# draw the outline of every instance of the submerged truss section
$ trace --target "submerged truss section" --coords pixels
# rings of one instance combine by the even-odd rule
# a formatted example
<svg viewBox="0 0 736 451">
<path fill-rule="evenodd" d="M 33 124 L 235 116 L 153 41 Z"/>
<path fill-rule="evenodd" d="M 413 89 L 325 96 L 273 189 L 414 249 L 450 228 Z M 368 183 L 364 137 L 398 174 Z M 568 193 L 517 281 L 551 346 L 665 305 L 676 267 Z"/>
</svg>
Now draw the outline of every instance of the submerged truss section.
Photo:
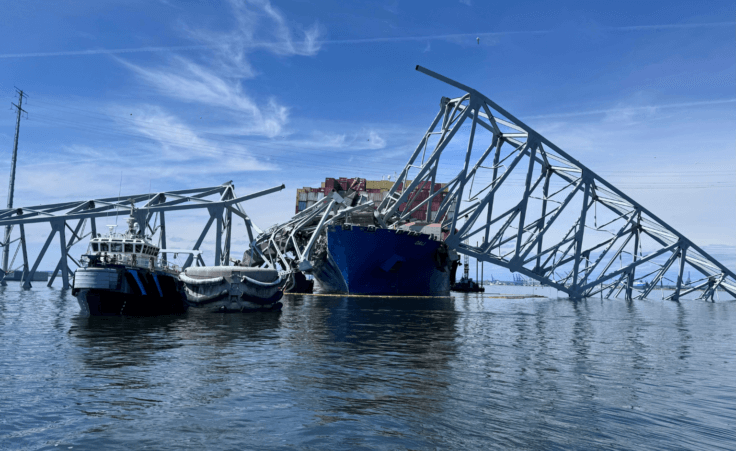
<svg viewBox="0 0 736 451">
<path fill-rule="evenodd" d="M 12 262 L 2 273 L 2 284 L 7 273 L 22 270 L 21 284 L 29 289 L 34 276 L 47 250 L 58 233 L 61 256 L 48 282 L 49 287 L 60 273 L 64 289 L 69 287 L 69 281 L 73 274 L 70 264 L 80 267 L 79 262 L 68 253 L 72 247 L 92 235 L 97 235 L 96 219 L 119 215 L 127 216 L 132 213 L 146 234 L 154 235 L 162 249 L 162 261 L 166 262 L 167 233 L 165 213 L 185 210 L 206 209 L 210 216 L 192 249 L 169 250 L 168 253 L 185 253 L 190 254 L 182 268 L 196 264 L 204 267 L 205 263 L 198 251 L 212 225 L 215 224 L 215 265 L 228 265 L 230 261 L 231 234 L 233 214 L 244 220 L 250 240 L 254 239 L 253 228 L 259 231 L 240 204 L 248 200 L 282 190 L 284 185 L 239 197 L 235 193 L 233 184 L 229 182 L 219 186 L 155 193 L 126 195 L 115 197 L 0 210 L 0 226 L 10 226 L 18 231 L 18 236 L 12 239 L 12 231 L 8 236 L 8 240 L 0 245 L 16 247 Z M 31 267 L 26 242 L 25 225 L 44 223 L 51 225 L 51 232 Z M 20 249 L 22 252 L 22 263 L 14 270 L 13 265 Z M 89 232 L 85 232 L 89 223 Z"/>
<path fill-rule="evenodd" d="M 653 290 L 666 284 L 670 290 L 665 298 L 675 300 L 694 292 L 702 299 L 713 299 L 720 291 L 736 298 L 736 275 L 669 225 L 538 133 L 477 91 L 417 65 L 417 70 L 466 92 L 459 98 L 442 98 L 439 112 L 386 197 L 376 211 L 376 218 L 383 226 L 390 227 L 405 221 L 416 209 L 429 208 L 433 198 L 443 191 L 448 193 L 440 206 L 436 220 L 450 231 L 447 244 L 459 252 L 522 274 L 577 298 L 598 295 L 609 297 L 624 294 L 627 299 L 648 297 Z M 425 181 L 433 184 L 438 178 L 449 181 L 443 190 L 430 193 L 429 197 L 411 209 L 415 188 Z M 690 272 L 697 276 L 690 281 Z"/>
</svg>

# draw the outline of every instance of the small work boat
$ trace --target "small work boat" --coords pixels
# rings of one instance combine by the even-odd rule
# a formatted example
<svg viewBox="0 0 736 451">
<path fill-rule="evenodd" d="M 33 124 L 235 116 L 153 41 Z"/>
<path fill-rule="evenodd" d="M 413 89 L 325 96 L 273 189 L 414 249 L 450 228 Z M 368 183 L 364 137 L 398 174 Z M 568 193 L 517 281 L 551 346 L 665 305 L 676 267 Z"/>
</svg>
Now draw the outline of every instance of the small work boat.
<svg viewBox="0 0 736 451">
<path fill-rule="evenodd" d="M 276 270 L 264 268 L 255 268 L 239 266 L 218 266 L 208 267 L 188 267 L 179 276 L 180 281 L 184 283 L 187 299 L 190 305 L 194 307 L 205 307 L 217 311 L 232 312 L 280 311 L 283 305 L 280 301 L 283 295 L 283 281 Z"/>
<path fill-rule="evenodd" d="M 105 236 L 99 234 L 91 239 L 87 253 L 82 256 L 82 266 L 75 271 L 72 287 L 72 294 L 78 299 L 82 316 L 147 316 L 184 313 L 188 307 L 183 284 L 178 278 L 180 270 L 175 266 L 171 266 L 158 259 L 160 248 L 152 243 L 149 238 L 143 234 L 131 211 L 131 215 L 128 219 L 128 230 L 123 234 L 114 233 L 114 226 L 110 226 L 109 234 Z"/>
</svg>

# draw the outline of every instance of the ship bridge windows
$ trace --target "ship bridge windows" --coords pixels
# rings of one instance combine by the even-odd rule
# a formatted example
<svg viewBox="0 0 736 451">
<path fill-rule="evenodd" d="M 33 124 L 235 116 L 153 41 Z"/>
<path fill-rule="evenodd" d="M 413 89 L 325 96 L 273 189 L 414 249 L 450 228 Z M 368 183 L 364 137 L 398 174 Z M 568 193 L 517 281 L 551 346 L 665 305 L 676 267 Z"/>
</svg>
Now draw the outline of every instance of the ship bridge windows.
<svg viewBox="0 0 736 451">
<path fill-rule="evenodd" d="M 136 244 L 135 247 L 135 252 L 137 253 L 141 253 L 142 247 L 142 245 L 140 244 Z"/>
<path fill-rule="evenodd" d="M 100 251 L 103 252 L 108 252 L 109 250 L 109 248 L 108 243 L 100 243 Z"/>
<path fill-rule="evenodd" d="M 124 251 L 127 253 L 132 253 L 133 251 L 133 244 L 124 243 Z"/>
<path fill-rule="evenodd" d="M 91 243 L 92 251 L 94 252 L 98 252 L 98 243 L 94 242 Z"/>
<path fill-rule="evenodd" d="M 120 242 L 111 242 L 110 246 L 111 252 L 122 252 L 123 250 L 123 244 Z"/>
</svg>

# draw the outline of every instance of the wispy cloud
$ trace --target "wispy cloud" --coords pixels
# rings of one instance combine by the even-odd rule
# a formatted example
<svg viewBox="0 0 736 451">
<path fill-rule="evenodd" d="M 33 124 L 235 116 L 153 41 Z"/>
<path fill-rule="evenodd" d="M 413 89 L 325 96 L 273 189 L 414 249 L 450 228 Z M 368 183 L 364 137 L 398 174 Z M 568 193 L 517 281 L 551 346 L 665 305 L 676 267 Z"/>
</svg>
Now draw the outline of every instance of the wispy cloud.
<svg viewBox="0 0 736 451">
<path fill-rule="evenodd" d="M 208 171 L 216 172 L 222 168 L 222 161 L 228 161 L 228 171 L 234 172 L 272 170 L 277 169 L 273 165 L 257 160 L 248 150 L 247 145 L 231 142 L 213 141 L 202 136 L 200 132 L 186 125 L 178 118 L 159 107 L 150 105 L 135 109 L 130 121 L 118 121 L 120 125 L 137 135 L 141 135 L 149 138 L 160 146 L 161 151 L 148 157 L 148 161 L 153 166 L 171 169 L 173 173 L 185 175 L 189 174 L 204 173 Z M 174 164 L 184 161 L 197 163 L 179 166 Z"/>
<path fill-rule="evenodd" d="M 209 50 L 222 53 L 243 63 L 246 54 L 259 49 L 264 49 L 280 55 L 315 55 L 323 45 L 339 45 L 421 41 L 430 40 L 452 40 L 481 37 L 497 37 L 519 35 L 536 35 L 554 33 L 556 29 L 537 30 L 481 31 L 470 33 L 461 33 L 426 35 L 379 37 L 348 39 L 319 39 L 324 34 L 318 23 L 300 30 L 301 39 L 294 39 L 295 33 L 289 28 L 281 13 L 267 2 L 255 1 L 247 5 L 243 2 L 233 2 L 240 28 L 236 32 L 222 33 L 210 31 L 189 30 L 193 36 L 203 40 L 206 44 L 175 46 L 153 46 L 133 48 L 108 49 L 102 48 L 64 51 L 10 53 L 0 54 L 0 58 L 18 58 L 130 54 L 135 53 L 166 53 Z M 603 31 L 647 31 L 673 29 L 719 28 L 736 26 L 735 22 L 709 22 L 711 23 L 669 24 L 652 24 L 612 27 L 599 27 Z M 251 17 L 259 17 L 262 21 L 254 21 L 246 16 L 256 11 Z M 256 33 L 265 33 L 265 37 Z M 265 24 L 273 24 L 272 28 Z"/>
<path fill-rule="evenodd" d="M 178 56 L 172 58 L 166 66 L 150 68 L 124 61 L 120 62 L 133 71 L 143 81 L 165 95 L 180 101 L 202 104 L 211 107 L 225 108 L 232 114 L 243 116 L 241 123 L 249 125 L 240 127 L 241 134 L 260 134 L 270 136 L 278 135 L 288 119 L 288 108 L 280 105 L 273 99 L 260 104 L 246 93 L 238 79 L 224 77 L 211 68 Z M 241 65 L 240 69 L 244 76 L 253 74 L 249 69 Z"/>
<path fill-rule="evenodd" d="M 636 25 L 637 26 L 609 27 L 607 29 L 625 31 L 643 31 L 663 29 L 676 29 L 699 28 L 710 28 L 733 27 L 736 23 L 732 22 L 713 22 L 709 23 L 694 23 L 672 24 Z"/>
<path fill-rule="evenodd" d="M 290 148 L 297 148 L 321 150 L 341 149 L 346 151 L 365 150 L 377 150 L 385 148 L 387 143 L 384 132 L 366 128 L 356 131 L 341 133 L 314 131 L 306 136 L 298 136 L 291 139 L 281 141 L 275 140 L 271 142 L 277 149 L 280 146 L 287 146 Z"/>
<path fill-rule="evenodd" d="M 624 115 L 628 116 L 635 113 L 642 114 L 640 113 L 650 114 L 658 110 L 667 109 L 685 108 L 692 107 L 736 103 L 736 98 L 722 99 L 703 101 L 677 103 L 641 106 L 631 106 L 615 108 L 582 111 L 562 113 L 555 113 L 536 115 L 530 115 L 524 116 L 525 119 L 548 118 L 558 118 L 597 115 Z"/>
<path fill-rule="evenodd" d="M 191 39 L 199 42 L 201 46 L 214 50 L 216 57 L 197 60 L 179 55 L 172 55 L 165 64 L 150 67 L 119 59 L 122 64 L 136 74 L 140 80 L 170 98 L 187 103 L 195 103 L 210 107 L 225 109 L 235 123 L 239 124 L 238 133 L 244 135 L 260 135 L 273 137 L 282 133 L 289 116 L 287 107 L 280 104 L 274 99 L 256 99 L 242 86 L 242 81 L 257 76 L 249 58 L 250 53 L 259 48 L 281 56 L 312 56 L 320 49 L 317 41 L 321 33 L 318 24 L 296 31 L 289 27 L 283 15 L 267 1 L 248 1 L 232 0 L 231 4 L 235 27 L 227 31 L 200 29 L 184 26 L 184 32 Z"/>
<path fill-rule="evenodd" d="M 0 54 L 0 58 L 22 58 L 45 57 L 76 56 L 105 55 L 109 55 L 135 53 L 142 53 L 171 52 L 193 50 L 205 50 L 210 49 L 214 46 L 208 45 L 189 45 L 185 46 L 167 46 L 127 48 L 111 49 L 102 48 L 78 50 L 47 52 L 35 52 L 13 53 Z"/>
</svg>

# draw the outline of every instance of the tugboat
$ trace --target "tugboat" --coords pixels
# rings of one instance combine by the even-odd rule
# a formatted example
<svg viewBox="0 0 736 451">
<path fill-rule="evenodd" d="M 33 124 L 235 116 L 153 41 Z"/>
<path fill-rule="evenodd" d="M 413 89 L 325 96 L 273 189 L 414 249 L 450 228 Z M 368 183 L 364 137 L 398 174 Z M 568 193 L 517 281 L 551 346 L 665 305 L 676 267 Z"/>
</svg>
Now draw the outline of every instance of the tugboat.
<svg viewBox="0 0 736 451">
<path fill-rule="evenodd" d="M 110 226 L 109 234 L 105 236 L 99 234 L 91 239 L 87 253 L 82 256 L 83 266 L 75 271 L 74 276 L 72 294 L 78 299 L 82 316 L 148 316 L 185 313 L 188 307 L 184 286 L 178 278 L 180 271 L 176 266 L 169 266 L 157 259 L 160 251 L 140 229 L 131 209 L 131 216 L 127 219 L 128 229 L 124 234 L 114 233 L 114 226 Z"/>
<path fill-rule="evenodd" d="M 463 264 L 464 268 L 463 276 L 459 282 L 453 283 L 451 290 L 457 292 L 466 292 L 470 293 L 485 292 L 485 288 L 478 285 L 478 283 L 469 277 L 469 260 L 467 255 L 465 255 Z"/>
</svg>

